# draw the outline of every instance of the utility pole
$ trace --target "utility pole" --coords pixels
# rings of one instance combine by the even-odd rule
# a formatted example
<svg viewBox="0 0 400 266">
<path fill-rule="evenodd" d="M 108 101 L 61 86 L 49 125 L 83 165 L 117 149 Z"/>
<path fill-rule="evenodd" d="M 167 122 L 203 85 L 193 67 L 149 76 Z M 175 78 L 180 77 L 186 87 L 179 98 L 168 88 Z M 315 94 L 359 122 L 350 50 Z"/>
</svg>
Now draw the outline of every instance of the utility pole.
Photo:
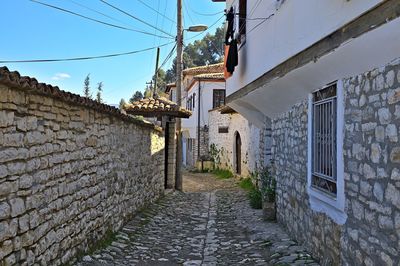
<svg viewBox="0 0 400 266">
<path fill-rule="evenodd" d="M 153 98 L 156 98 L 157 94 L 157 87 L 158 71 L 159 59 L 160 51 L 160 47 L 157 47 L 156 65 L 155 70 L 155 80 L 154 85 Z"/>
<path fill-rule="evenodd" d="M 177 100 L 177 104 L 181 107 L 181 103 L 182 95 L 181 97 L 182 75 L 182 69 L 183 51 L 182 53 L 183 45 L 183 39 L 182 16 L 182 0 L 177 0 L 177 48 L 176 71 L 176 80 Z M 182 191 L 182 145 L 181 122 L 181 118 L 176 118 L 177 142 L 176 170 L 176 182 L 175 189 Z"/>
</svg>

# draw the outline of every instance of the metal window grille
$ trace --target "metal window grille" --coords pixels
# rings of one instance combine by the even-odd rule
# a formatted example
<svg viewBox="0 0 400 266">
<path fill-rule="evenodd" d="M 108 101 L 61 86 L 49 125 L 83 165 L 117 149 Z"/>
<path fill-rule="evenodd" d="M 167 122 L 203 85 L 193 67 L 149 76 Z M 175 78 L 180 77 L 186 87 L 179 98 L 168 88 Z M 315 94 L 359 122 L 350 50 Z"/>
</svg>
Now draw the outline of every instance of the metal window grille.
<svg viewBox="0 0 400 266">
<path fill-rule="evenodd" d="M 336 85 L 333 85 L 314 93 L 313 110 L 313 156 L 312 179 L 312 186 L 332 195 L 337 195 L 337 187 L 336 160 L 337 156 L 336 145 L 337 106 L 336 89 Z"/>
</svg>

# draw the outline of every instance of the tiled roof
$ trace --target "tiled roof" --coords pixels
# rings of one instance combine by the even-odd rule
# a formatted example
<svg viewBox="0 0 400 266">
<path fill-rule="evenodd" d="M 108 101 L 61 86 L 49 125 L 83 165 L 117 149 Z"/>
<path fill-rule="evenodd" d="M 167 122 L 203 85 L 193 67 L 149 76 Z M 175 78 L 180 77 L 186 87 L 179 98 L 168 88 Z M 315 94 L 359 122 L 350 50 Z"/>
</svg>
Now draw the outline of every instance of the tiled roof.
<svg viewBox="0 0 400 266">
<path fill-rule="evenodd" d="M 209 79 L 214 80 L 216 79 L 221 80 L 225 80 L 223 71 L 222 73 L 209 73 L 201 74 L 194 76 L 194 79 L 199 80 L 205 80 Z"/>
<path fill-rule="evenodd" d="M 172 87 L 176 87 L 176 83 L 168 83 L 167 85 L 166 83 L 165 92 L 168 93 L 170 92 L 168 91 L 170 91 Z"/>
<path fill-rule="evenodd" d="M 191 111 L 190 111 L 178 106 L 177 104 L 163 97 L 156 98 L 145 98 L 139 101 L 137 101 L 131 104 L 125 104 L 124 109 L 128 114 L 145 116 L 146 117 L 169 116 L 179 117 L 184 118 L 188 118 L 192 115 Z"/>
<path fill-rule="evenodd" d="M 219 110 L 221 114 L 227 114 L 238 113 L 235 110 L 230 107 L 230 106 L 225 105 L 221 107 L 220 106 Z"/>
<path fill-rule="evenodd" d="M 219 73 L 224 71 L 224 63 L 217 63 L 219 64 L 214 64 L 203 66 L 201 66 L 190 68 L 183 70 L 183 74 L 186 75 L 196 75 L 208 73 Z"/>
<path fill-rule="evenodd" d="M 26 76 L 22 76 L 16 71 L 9 71 L 7 67 L 3 66 L 5 67 L 0 67 L 0 84 L 2 84 L 12 88 L 17 88 L 28 91 L 31 93 L 38 94 L 54 98 L 67 103 L 84 106 L 119 117 L 122 119 L 137 123 L 146 126 L 159 129 L 156 126 L 148 122 L 142 121 L 127 115 L 123 114 L 119 109 L 109 105 L 103 104 L 85 97 L 62 90 L 55 86 L 43 83 L 40 83 L 34 78 Z"/>
</svg>

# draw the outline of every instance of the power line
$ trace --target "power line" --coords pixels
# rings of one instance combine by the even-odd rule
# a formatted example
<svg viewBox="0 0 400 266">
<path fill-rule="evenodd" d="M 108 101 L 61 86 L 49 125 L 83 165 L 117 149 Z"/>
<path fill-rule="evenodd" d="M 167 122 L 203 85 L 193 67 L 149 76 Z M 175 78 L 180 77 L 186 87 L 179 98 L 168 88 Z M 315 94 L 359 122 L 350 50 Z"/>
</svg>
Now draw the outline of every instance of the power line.
<svg viewBox="0 0 400 266">
<path fill-rule="evenodd" d="M 82 4 L 73 0 L 68 0 L 73 3 L 74 3 L 74 4 L 84 8 L 93 12 L 101 15 L 105 17 L 120 23 L 122 23 L 126 25 L 127 25 L 127 24 L 120 20 L 110 16 L 106 14 L 96 10 L 92 8 Z"/>
<path fill-rule="evenodd" d="M 148 35 L 155 36 L 162 38 L 167 38 L 171 39 L 171 37 L 162 36 L 147 32 L 130 28 L 125 27 L 113 24 L 99 20 L 85 16 L 69 10 L 52 5 L 35 0 L 29 0 L 32 2 L 46 6 L 57 10 L 61 11 L 92 21 L 105 25 L 116 28 L 129 31 L 136 32 Z"/>
<path fill-rule="evenodd" d="M 188 5 L 190 10 L 194 13 L 201 16 L 214 16 L 224 13 L 224 11 L 220 11 L 215 13 L 204 13 L 198 12 L 195 10 L 189 5 Z"/>
<path fill-rule="evenodd" d="M 187 2 L 184 0 L 183 1 L 183 5 L 186 12 L 192 24 L 196 24 L 190 14 L 187 8 Z"/>
<path fill-rule="evenodd" d="M 274 13 L 272 14 L 268 17 L 266 18 L 255 26 L 248 32 L 246 33 L 249 34 L 258 27 L 262 24 L 266 22 L 268 20 L 275 15 Z"/>
<path fill-rule="evenodd" d="M 126 52 L 120 53 L 111 54 L 96 56 L 79 57 L 71 58 L 51 59 L 39 59 L 19 60 L 1 60 L 0 63 L 37 63 L 52 62 L 73 61 L 78 61 L 89 60 L 106 58 L 115 57 L 134 54 L 147 51 L 154 49 L 158 47 L 162 47 L 176 42 L 170 42 L 154 47 L 146 48 L 144 49 Z"/>
<path fill-rule="evenodd" d="M 158 69 L 157 71 L 159 71 L 169 60 L 172 56 L 175 50 L 176 46 L 176 43 L 174 46 L 166 57 L 161 65 Z"/>
<path fill-rule="evenodd" d="M 116 10 L 117 10 L 122 13 L 144 24 L 152 28 L 157 30 L 158 31 L 170 36 L 171 37 L 175 38 L 174 36 L 168 33 L 163 30 L 158 28 L 147 22 L 125 11 L 109 3 L 104 0 L 100 0 L 100 1 Z"/>
<path fill-rule="evenodd" d="M 141 0 L 136 0 L 141 3 L 158 14 L 165 18 L 171 22 L 175 23 L 176 25 L 176 21 L 173 20 L 166 16 L 164 12 L 164 14 L 162 14 L 157 10 L 156 10 L 152 7 L 143 1 Z"/>
</svg>

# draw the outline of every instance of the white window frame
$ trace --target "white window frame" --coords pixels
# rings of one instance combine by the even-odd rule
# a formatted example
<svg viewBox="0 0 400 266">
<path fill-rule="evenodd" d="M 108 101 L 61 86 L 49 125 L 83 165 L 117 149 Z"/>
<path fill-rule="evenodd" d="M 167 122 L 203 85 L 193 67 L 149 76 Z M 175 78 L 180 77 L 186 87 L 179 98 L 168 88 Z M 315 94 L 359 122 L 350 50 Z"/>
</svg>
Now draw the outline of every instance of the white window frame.
<svg viewBox="0 0 400 266">
<path fill-rule="evenodd" d="M 340 79 L 337 83 L 337 107 L 336 144 L 337 158 L 336 162 L 337 188 L 336 196 L 327 194 L 316 188 L 312 187 L 313 145 L 313 93 L 309 94 L 308 101 L 308 146 L 307 189 L 309 195 L 310 205 L 312 210 L 325 213 L 330 217 L 338 224 L 345 224 L 347 217 L 345 210 L 344 175 L 343 141 L 344 133 L 344 96 L 343 83 Z M 324 89 L 322 88 L 318 90 Z"/>
</svg>

